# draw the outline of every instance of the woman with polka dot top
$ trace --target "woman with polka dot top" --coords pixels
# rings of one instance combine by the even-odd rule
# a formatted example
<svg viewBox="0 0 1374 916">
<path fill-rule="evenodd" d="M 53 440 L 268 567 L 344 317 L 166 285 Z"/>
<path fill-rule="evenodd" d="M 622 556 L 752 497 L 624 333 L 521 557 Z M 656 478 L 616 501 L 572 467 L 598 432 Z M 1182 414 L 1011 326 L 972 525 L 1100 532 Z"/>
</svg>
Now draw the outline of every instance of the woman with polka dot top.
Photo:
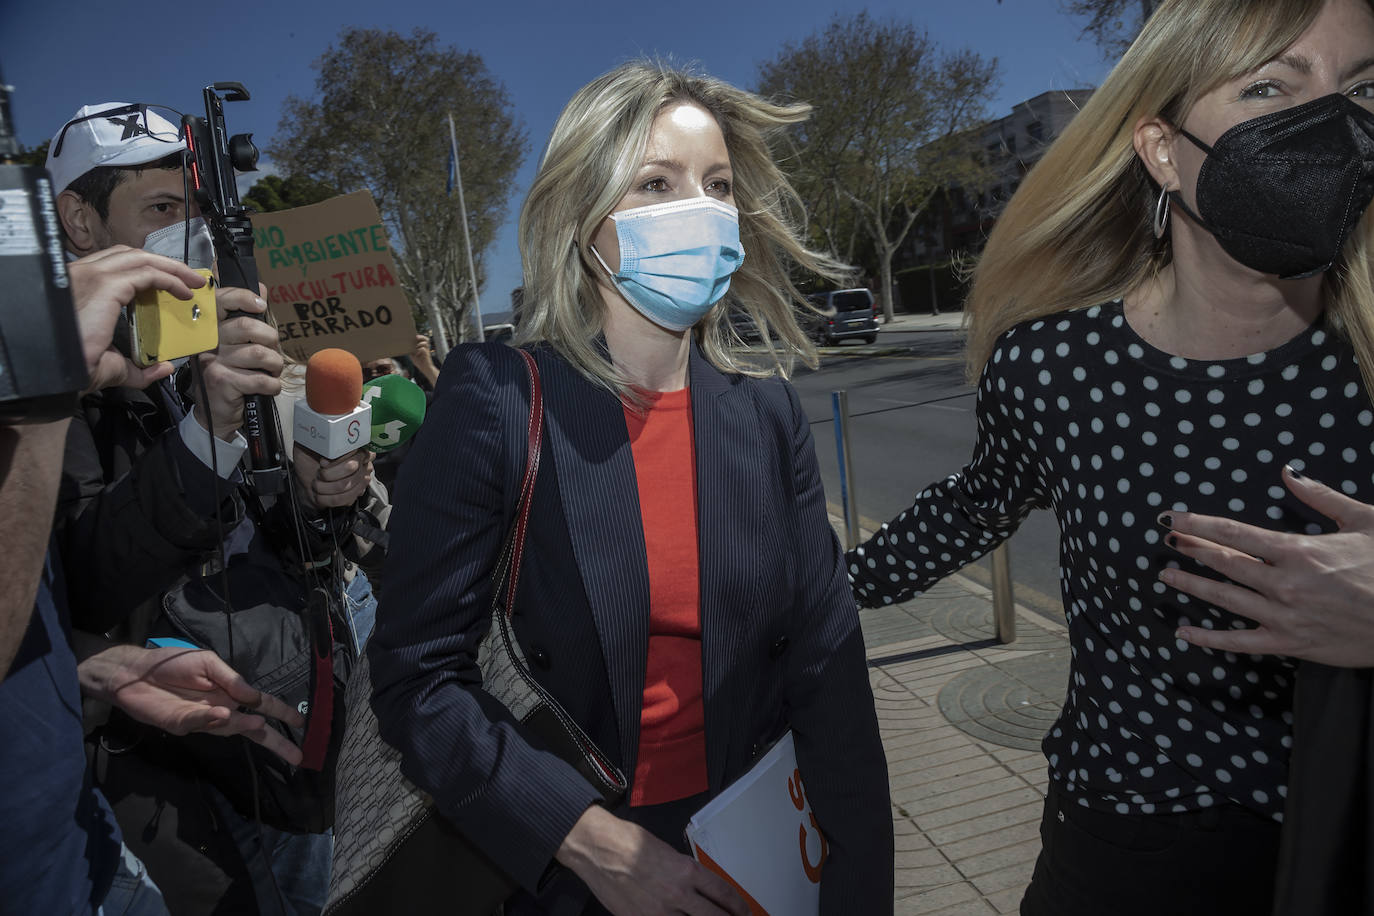
<svg viewBox="0 0 1374 916">
<path fill-rule="evenodd" d="M 1166 0 L 1104 83 L 1027 178 L 995 227 L 976 271 L 970 303 L 969 368 L 978 378 L 978 441 L 968 466 L 919 492 L 913 504 L 848 556 L 851 585 L 865 607 L 906 600 L 996 546 L 1035 508 L 1051 508 L 1059 520 L 1062 589 L 1073 654 L 1064 710 L 1044 741 L 1051 779 L 1042 828 L 1043 848 L 1022 906 L 1022 914 L 1255 914 L 1282 913 L 1374 912 L 1365 865 L 1357 850 L 1352 869 L 1303 885 L 1302 843 L 1286 837 L 1277 895 L 1282 823 L 1293 834 L 1324 801 L 1290 795 L 1291 777 L 1324 767 L 1308 749 L 1304 711 L 1338 695 L 1364 720 L 1344 723 L 1371 748 L 1370 671 L 1374 654 L 1374 227 L 1363 214 L 1374 192 L 1374 13 L 1369 0 Z M 1354 751 L 1339 755 L 1344 783 L 1374 799 L 1367 761 Z"/>
</svg>

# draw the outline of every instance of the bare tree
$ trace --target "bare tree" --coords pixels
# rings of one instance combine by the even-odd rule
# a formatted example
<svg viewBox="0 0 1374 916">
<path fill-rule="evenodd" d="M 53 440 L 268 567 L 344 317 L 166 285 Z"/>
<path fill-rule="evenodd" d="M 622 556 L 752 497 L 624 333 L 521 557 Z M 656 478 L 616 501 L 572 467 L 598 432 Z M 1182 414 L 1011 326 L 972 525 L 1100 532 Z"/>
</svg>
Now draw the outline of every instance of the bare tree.
<svg viewBox="0 0 1374 916">
<path fill-rule="evenodd" d="M 514 178 L 528 145 L 503 86 L 494 79 L 478 55 L 439 45 L 435 33 L 418 28 L 408 37 L 388 30 L 349 28 L 316 62 L 316 99 L 288 97 L 275 143 L 269 151 L 287 173 L 317 179 L 345 192 L 370 188 L 394 240 L 402 284 L 435 336 L 440 357 L 469 324 L 464 318 L 482 279 L 484 254 L 505 216 Z M 446 115 L 453 112 L 462 155 L 462 172 L 477 277 L 467 275 L 456 195 L 450 198 L 446 189 L 449 136 Z"/>
<path fill-rule="evenodd" d="M 968 50 L 944 54 L 926 33 L 903 21 L 878 22 L 863 12 L 847 18 L 836 17 L 826 29 L 784 49 L 760 67 L 759 90 L 763 94 L 811 102 L 814 117 L 792 130 L 784 157 L 821 237 L 836 253 L 850 258 L 867 250 L 875 263 L 863 265 L 879 277 L 879 296 L 887 320 L 892 320 L 892 260 L 918 217 L 941 189 L 953 186 L 976 186 L 985 173 L 977 157 L 978 139 L 972 128 L 987 118 L 984 103 L 996 81 L 997 63 Z"/>
<path fill-rule="evenodd" d="M 1149 17 L 1161 4 L 1163 0 L 1060 0 L 1061 11 L 1072 15 L 1086 17 L 1087 21 L 1082 34 L 1092 37 L 1107 58 L 1115 58 L 1124 52 Z"/>
</svg>

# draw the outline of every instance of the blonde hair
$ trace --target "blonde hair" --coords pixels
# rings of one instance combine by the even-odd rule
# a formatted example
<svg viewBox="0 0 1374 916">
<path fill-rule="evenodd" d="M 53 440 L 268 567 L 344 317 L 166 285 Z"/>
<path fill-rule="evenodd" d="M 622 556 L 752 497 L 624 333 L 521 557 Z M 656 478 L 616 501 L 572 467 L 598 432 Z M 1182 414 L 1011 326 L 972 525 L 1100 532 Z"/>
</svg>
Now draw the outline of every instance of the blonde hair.
<svg viewBox="0 0 1374 916">
<path fill-rule="evenodd" d="M 1101 86 L 1029 174 L 997 222 L 974 271 L 972 288 L 966 307 L 969 318 L 967 364 L 971 378 L 980 373 L 1001 334 L 1023 321 L 1123 297 L 1171 260 L 1168 236 L 1156 242 L 1151 226 L 1158 189 L 1133 149 L 1133 131 L 1139 119 L 1158 115 L 1177 125 L 1202 95 L 1274 59 L 1299 38 L 1320 12 L 1325 0 L 1166 0 Z M 1326 275 L 1323 287 L 1329 321 L 1350 338 L 1368 389 L 1374 395 L 1374 277 L 1370 257 L 1374 226 L 1367 211 L 1345 246 L 1340 261 Z"/>
<path fill-rule="evenodd" d="M 846 266 L 801 242 L 802 202 L 773 159 L 768 144 L 770 136 L 809 116 L 809 104 L 777 105 L 718 80 L 647 60 L 622 65 L 578 90 L 559 117 L 522 210 L 519 227 L 524 286 L 516 343 L 548 342 L 588 378 L 634 402 L 628 381 L 611 363 L 598 341 L 604 318 L 597 266 L 590 247 L 596 230 L 630 189 L 643 159 L 654 119 L 665 106 L 678 101 L 693 102 L 712 114 L 721 128 L 730 159 L 741 240 L 746 256 L 726 295 L 692 330 L 706 359 L 721 371 L 759 376 L 787 370 L 795 357 L 814 368 L 817 351 L 797 322 L 794 303 L 809 308 L 789 276 L 789 262 L 837 282 L 843 279 Z M 774 366 L 764 370 L 739 359 L 733 349 L 741 343 L 727 317 L 731 306 L 741 308 L 755 321 Z"/>
</svg>

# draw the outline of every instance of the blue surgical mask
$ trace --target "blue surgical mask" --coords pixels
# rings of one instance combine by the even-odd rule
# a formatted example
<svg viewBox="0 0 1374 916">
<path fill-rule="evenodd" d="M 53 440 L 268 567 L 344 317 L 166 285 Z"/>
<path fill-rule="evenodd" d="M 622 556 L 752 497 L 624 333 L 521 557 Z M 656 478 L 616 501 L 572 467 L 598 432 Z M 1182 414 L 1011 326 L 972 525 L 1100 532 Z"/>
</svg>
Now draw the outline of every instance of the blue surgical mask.
<svg viewBox="0 0 1374 916">
<path fill-rule="evenodd" d="M 620 254 L 620 270 L 613 273 L 593 246 L 592 251 L 623 297 L 649 320 L 669 330 L 682 331 L 694 326 L 728 290 L 731 276 L 739 267 L 745 255 L 739 238 L 738 210 L 714 199 L 701 197 L 650 205 L 610 214 L 616 228 Z"/>
</svg>

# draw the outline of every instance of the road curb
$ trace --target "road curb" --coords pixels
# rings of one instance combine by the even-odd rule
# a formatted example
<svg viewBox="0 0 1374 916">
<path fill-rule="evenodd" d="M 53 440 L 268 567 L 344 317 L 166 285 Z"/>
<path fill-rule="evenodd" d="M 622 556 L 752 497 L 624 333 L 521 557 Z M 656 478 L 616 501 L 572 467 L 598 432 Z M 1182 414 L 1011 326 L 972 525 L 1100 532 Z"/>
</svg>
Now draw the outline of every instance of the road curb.
<svg viewBox="0 0 1374 916">
<path fill-rule="evenodd" d="M 962 325 L 946 327 L 942 326 L 905 326 L 882 325 L 880 333 L 962 333 L 966 330 Z"/>
<path fill-rule="evenodd" d="M 908 348 L 903 346 L 883 346 L 874 344 L 857 347 L 825 346 L 816 347 L 818 354 L 822 356 L 882 356 L 903 354 L 909 352 Z"/>
</svg>

